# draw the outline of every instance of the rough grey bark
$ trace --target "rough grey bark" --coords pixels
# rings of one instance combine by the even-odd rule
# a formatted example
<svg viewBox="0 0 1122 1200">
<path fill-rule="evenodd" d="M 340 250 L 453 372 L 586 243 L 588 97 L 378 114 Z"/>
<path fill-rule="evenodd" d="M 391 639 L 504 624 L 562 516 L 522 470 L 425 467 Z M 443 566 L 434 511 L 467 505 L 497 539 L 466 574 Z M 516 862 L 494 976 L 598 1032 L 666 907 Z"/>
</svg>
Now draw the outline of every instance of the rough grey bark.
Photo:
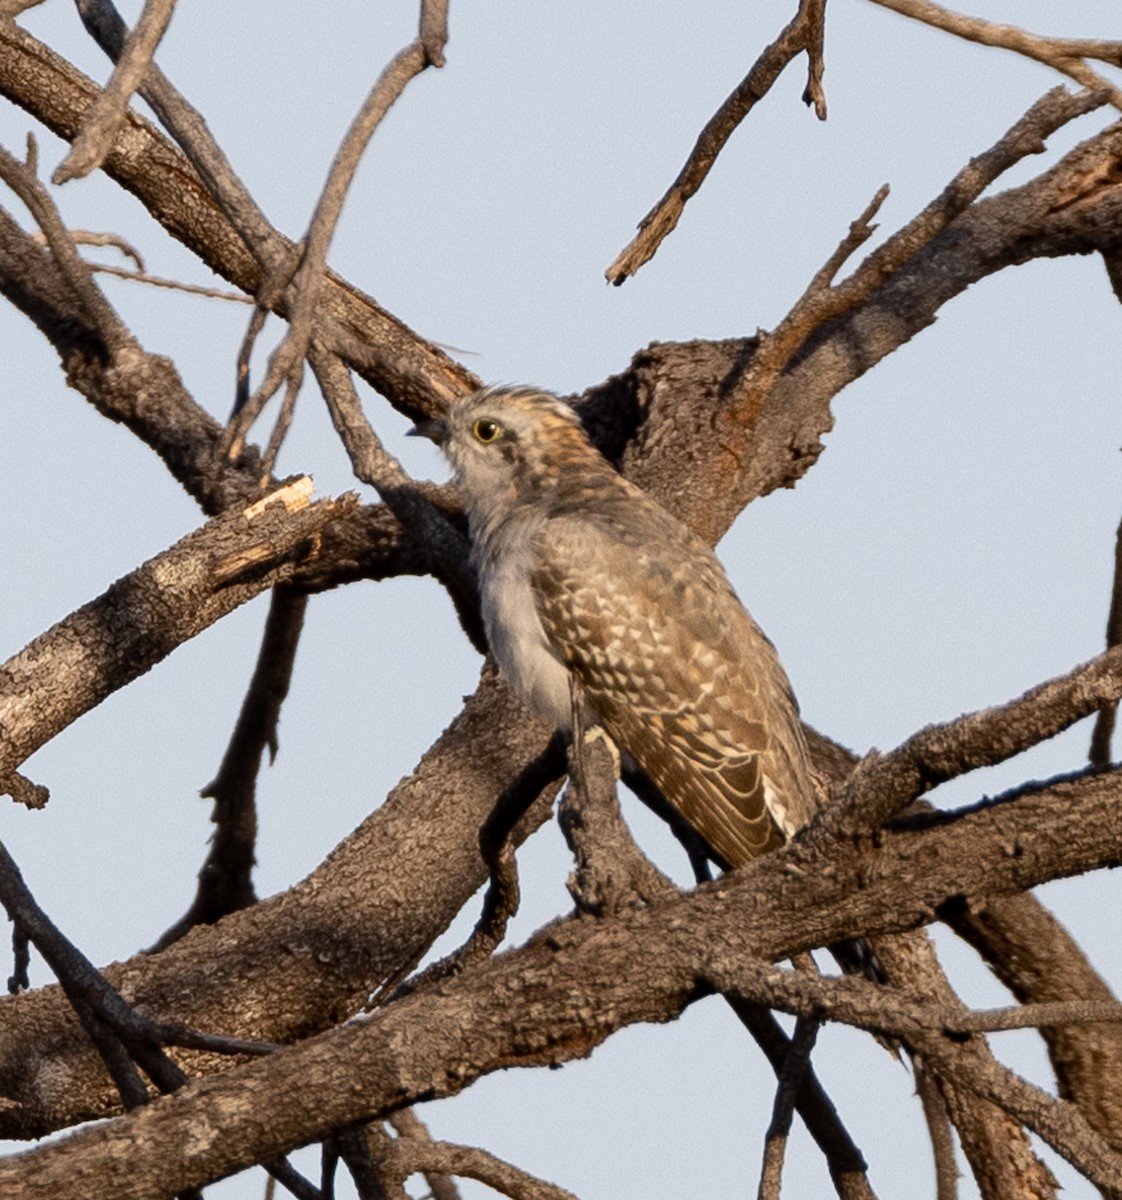
<svg viewBox="0 0 1122 1200">
<path fill-rule="evenodd" d="M 240 1036 L 291 1042 L 325 1034 L 266 1062 L 231 1068 L 228 1060 L 181 1055 L 191 1073 L 215 1076 L 129 1118 L 0 1165 L 0 1186 L 140 1194 L 139 1188 L 175 1190 L 426 1095 L 445 1094 L 498 1067 L 581 1055 L 629 1020 L 670 1020 L 699 993 L 736 973 L 702 953 L 706 931 L 740 929 L 729 953 L 772 958 L 857 934 L 906 931 L 944 917 L 979 946 L 1022 1000 L 1110 995 L 1073 944 L 1022 890 L 1043 879 L 1118 863 L 1116 775 L 1077 781 L 988 810 L 863 841 L 807 842 L 695 897 L 604 921 L 560 924 L 523 949 L 446 986 L 399 1001 L 370 1023 L 336 1031 L 375 988 L 414 964 L 486 878 L 477 835 L 497 796 L 523 781 L 539 797 L 520 833 L 545 817 L 552 787 L 532 765 L 548 741 L 486 670 L 479 689 L 408 780 L 307 879 L 286 893 L 106 971 L 125 996 L 154 1015 Z M 756 390 L 757 339 L 650 346 L 625 371 L 579 398 L 596 441 L 635 480 L 712 541 L 753 498 L 797 481 L 818 459 L 838 392 L 933 321 L 941 305 L 987 274 L 1039 257 L 1097 252 L 1116 263 L 1122 227 L 1122 130 L 1117 125 L 1087 140 L 1034 181 L 971 205 L 906 258 L 857 305 L 814 327 L 769 385 Z M 256 494 L 257 459 L 221 460 L 221 428 L 193 402 L 167 360 L 105 346 L 46 254 L 0 213 L 0 289 L 57 347 L 69 382 L 99 411 L 141 436 L 208 514 L 235 512 Z M 1019 1174 L 1024 1195 L 1046 1195 L 1050 1184 L 1027 1153 L 1019 1123 L 1036 1124 L 1105 1189 L 1119 1187 L 1118 1162 L 1097 1134 L 1116 1138 L 1122 1095 L 1118 1025 L 1061 1025 L 1046 1034 L 1068 1104 L 1050 1109 L 1003 1082 L 981 1055 L 955 1054 L 942 1036 L 883 1010 L 881 1028 L 899 1020 L 930 1056 L 987 1195 L 1004 1195 Z M 311 553 L 276 546 L 275 574 L 201 592 L 172 588 L 169 597 L 136 586 L 105 625 L 105 656 L 79 655 L 56 707 L 70 721 L 212 620 L 278 578 L 309 589 L 431 568 L 430 555 L 382 508 L 339 505 Z M 117 1110 L 116 1096 L 57 988 L 0 999 L 0 1135 L 30 1138 Z M 365 377 L 402 413 L 435 414 L 477 380 L 343 279 L 327 276 L 315 326 L 314 347 Z M 186 157 L 151 125 L 130 113 L 104 168 L 207 264 L 248 293 L 261 288 L 264 270 Z M 67 139 L 75 136 L 99 89 L 13 24 L 0 22 L 0 91 Z M 26 703 L 48 694 L 22 661 L 0 676 L 0 698 L 19 718 L 4 727 L 12 766 L 61 726 Z M 204 1118 L 224 1134 L 190 1165 L 168 1152 L 187 1124 Z M 288 258 L 292 243 L 265 229 L 266 257 Z M 245 1099 L 254 1095 L 278 1120 L 254 1127 Z M 836 785 L 849 774 L 845 754 L 823 749 Z M 922 970 L 901 965 L 904 982 L 922 987 Z M 455 520 L 455 497 L 427 495 Z M 83 629 L 100 619 L 92 609 L 70 619 Z M 292 296 L 281 288 L 273 308 L 287 314 Z M 635 979 L 621 966 L 649 953 Z M 831 1012 L 845 1020 L 844 994 Z M 130 1147 L 123 1174 L 115 1154 Z"/>
</svg>

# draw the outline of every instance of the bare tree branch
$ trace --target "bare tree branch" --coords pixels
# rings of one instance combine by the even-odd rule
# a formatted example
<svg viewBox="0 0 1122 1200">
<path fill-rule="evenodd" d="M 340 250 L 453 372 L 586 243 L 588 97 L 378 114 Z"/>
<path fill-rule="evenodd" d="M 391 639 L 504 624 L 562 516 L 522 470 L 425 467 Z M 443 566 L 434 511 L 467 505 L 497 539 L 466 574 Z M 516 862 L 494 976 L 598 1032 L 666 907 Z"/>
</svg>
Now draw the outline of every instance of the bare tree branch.
<svg viewBox="0 0 1122 1200">
<path fill-rule="evenodd" d="M 416 1172 L 438 1177 L 455 1175 L 477 1180 L 512 1200 L 578 1200 L 574 1193 L 524 1171 L 481 1149 L 444 1142 L 423 1141 L 411 1136 L 398 1138 L 392 1147 L 389 1160 L 401 1177 Z M 434 1188 L 433 1200 L 439 1200 Z"/>
<path fill-rule="evenodd" d="M 164 1045 L 186 1046 L 219 1054 L 268 1054 L 275 1048 L 269 1045 L 219 1037 L 173 1025 L 154 1022 L 136 1013 L 50 920 L 35 900 L 7 849 L 0 844 L 0 902 L 15 925 L 20 928 L 55 973 L 74 1010 L 114 1080 L 126 1110 L 148 1103 L 148 1091 L 135 1067 L 140 1066 L 161 1092 L 172 1092 L 186 1083 L 186 1076 L 163 1051 Z"/>
<path fill-rule="evenodd" d="M 220 204 L 221 210 L 237 231 L 243 243 L 255 256 L 259 264 L 268 269 L 285 257 L 285 249 L 272 227 L 211 136 L 203 118 L 170 83 L 156 65 L 149 63 L 144 79 L 138 84 L 139 90 L 200 175 L 209 193 Z M 78 12 L 88 32 L 111 59 L 116 63 L 125 51 L 128 36 L 125 25 L 111 0 L 75 0 Z M 68 139 L 72 141 L 81 132 L 77 128 Z"/>
<path fill-rule="evenodd" d="M 248 305 L 253 304 L 253 300 L 245 295 L 225 289 L 206 287 L 166 278 L 141 271 L 133 271 L 98 262 L 89 262 L 90 270 L 96 273 L 108 274 L 120 279 L 207 298 Z"/>
<path fill-rule="evenodd" d="M 81 257 L 50 196 L 35 177 L 33 163 L 36 153 L 34 138 L 28 138 L 28 164 L 20 164 L 5 148 L 0 147 L 0 176 L 27 206 L 38 223 L 59 271 L 88 318 L 111 349 L 119 349 L 132 340 L 120 319 L 94 283 L 88 266 Z"/>
<path fill-rule="evenodd" d="M 763 1166 L 757 1200 L 780 1200 L 782 1167 L 797 1096 L 808 1067 L 811 1053 L 821 1024 L 814 1018 L 799 1018 L 785 1064 L 780 1074 L 770 1125 L 766 1133 Z"/>
<path fill-rule="evenodd" d="M 957 1200 L 959 1194 L 958 1183 L 959 1172 L 955 1156 L 954 1139 L 946 1104 L 937 1082 L 926 1068 L 922 1060 L 914 1060 L 917 1093 L 920 1099 L 932 1145 L 936 1179 L 936 1200 Z"/>
<path fill-rule="evenodd" d="M 1122 109 L 1122 92 L 1112 86 L 1104 76 L 1088 67 L 1084 60 L 1090 58 L 1114 66 L 1122 66 L 1122 41 L 1041 37 L 1016 27 L 994 23 L 948 10 L 928 0 L 871 0 L 876 4 L 958 37 L 984 45 L 1008 50 L 1043 63 L 1069 76 L 1083 87 L 1109 90 L 1113 106 Z"/>
<path fill-rule="evenodd" d="M 819 120 L 826 117 L 825 97 L 821 89 L 823 36 L 825 0 L 800 0 L 798 11 L 776 40 L 763 51 L 745 78 L 729 96 L 703 129 L 692 152 L 669 190 L 639 224 L 637 235 L 604 272 L 609 283 L 619 285 L 646 263 L 677 224 L 686 203 L 698 190 L 728 139 L 760 99 L 764 97 L 792 59 L 802 52 L 807 52 L 810 62 L 805 102 L 814 104 Z"/>
<path fill-rule="evenodd" d="M 0 772 L 15 769 L 33 752 L 108 695 L 144 673 L 175 648 L 262 591 L 292 577 L 295 565 L 315 552 L 317 539 L 325 524 L 354 503 L 354 497 L 308 503 L 310 479 L 307 488 L 291 484 L 243 512 L 219 516 L 114 584 L 108 591 L 57 624 L 0 667 Z"/>
<path fill-rule="evenodd" d="M 1122 644 L 1122 522 L 1116 532 L 1112 591 L 1106 628 L 1106 643 L 1107 649 Z M 1094 725 L 1089 752 L 1089 760 L 1092 766 L 1103 770 L 1110 765 L 1111 750 L 1117 707 L 1116 701 L 1100 709 Z"/>
<path fill-rule="evenodd" d="M 125 277 L 134 277 L 135 273 L 143 273 L 145 269 L 143 258 L 138 250 L 121 236 L 112 232 L 69 229 L 69 238 L 77 245 L 88 245 L 114 248 L 135 264 L 136 272 L 125 272 Z M 47 239 L 40 234 L 34 239 L 39 245 L 47 246 Z M 87 264 L 91 270 L 99 269 L 94 263 Z M 244 302 L 246 298 L 239 295 L 238 299 Z"/>
<path fill-rule="evenodd" d="M 978 951 L 1003 983 L 1024 1006 L 1076 1002 L 1110 1005 L 1115 1002 L 1112 992 L 1062 925 L 1032 894 L 1022 893 L 956 905 L 942 915 L 946 923 Z M 1122 1056 L 1122 1025 L 1109 1023 L 1039 1026 L 1056 1074 L 1060 1095 L 1078 1104 L 1092 1127 L 1111 1140 L 1122 1121 L 1122 1085 L 1116 1075 L 1100 1071 L 1100 1064 Z M 899 986 L 930 994 L 942 986 L 932 976 L 938 969 L 932 955 L 919 946 L 907 946 L 907 959 L 902 962 L 899 936 L 884 944 L 882 939 L 874 939 L 874 947 L 882 961 L 891 960 Z M 843 787 L 856 764 L 856 756 L 807 727 L 815 769 L 828 779 L 835 791 Z M 998 1177 L 994 1184 L 998 1196 L 1009 1181 Z M 1023 1178 L 1032 1174 L 1013 1164 Z M 996 1161 L 1008 1161 L 1008 1153 Z"/>
<path fill-rule="evenodd" d="M 401 1138 L 407 1138 L 416 1143 L 433 1144 L 429 1130 L 417 1115 L 415 1109 L 407 1108 L 391 1114 L 387 1122 Z M 461 1200 L 459 1190 L 452 1178 L 433 1170 L 423 1170 L 433 1200 Z"/>
<path fill-rule="evenodd" d="M 448 39 L 448 0 L 422 0 L 420 20 L 419 39 L 424 49 L 428 63 L 438 68 L 444 65 L 444 48 Z"/>
<path fill-rule="evenodd" d="M 296 295 L 291 307 L 289 332 L 270 358 L 264 381 L 231 420 L 224 437 L 224 447 L 230 459 L 238 459 L 248 430 L 270 397 L 285 383 L 286 395 L 281 418 L 265 452 L 263 470 L 270 471 L 287 425 L 284 413 L 290 414 L 303 376 L 303 364 L 312 336 L 316 310 L 326 268 L 326 256 L 358 163 L 378 125 L 411 80 L 432 62 L 421 41 L 415 41 L 401 51 L 382 72 L 350 127 L 336 155 L 303 242 L 303 256 L 291 284 Z"/>
<path fill-rule="evenodd" d="M 583 1054 L 624 1024 L 670 1018 L 705 990 L 703 980 L 734 987 L 746 963 L 795 953 L 813 926 L 815 941 L 904 928 L 931 918 L 948 895 L 1018 891 L 1057 875 L 1122 858 L 1122 830 L 1098 818 L 1117 804 L 1118 779 L 1100 774 L 960 817 L 944 827 L 885 835 L 872 863 L 851 847 L 837 846 L 829 868 L 803 869 L 799 841 L 724 880 L 659 906 L 593 922 L 577 920 L 555 925 L 521 949 L 491 960 L 429 992 L 414 993 L 369 1018 L 184 1090 L 156 1105 L 0 1163 L 0 1195 L 64 1197 L 73 1193 L 72 1154 L 82 1153 L 86 1194 L 118 1162 L 119 1146 L 128 1146 L 129 1177 L 112 1176 L 121 1200 L 201 1183 L 345 1125 L 372 1119 L 419 1098 L 452 1094 L 492 1069 L 559 1062 Z M 1122 1160 L 1085 1123 L 1074 1106 L 1053 1100 L 998 1067 L 964 1066 L 942 1037 L 908 1024 L 908 1039 L 917 1041 L 934 1068 L 995 1103 L 1003 1103 L 1104 1187 L 1122 1186 Z M 186 1163 L 165 1152 L 168 1139 L 180 1140 L 184 1123 L 202 1121 L 214 1133 L 206 1148 Z M 891 991 L 844 979 L 813 981 L 813 990 L 853 997 L 876 990 L 878 1006 L 890 1004 Z M 269 1107 L 277 1119 L 261 1123 L 255 1112 L 280 1095 L 290 1102 Z M 801 978 L 784 986 L 810 994 L 811 985 Z M 1020 844 L 1019 854 L 1007 852 L 1009 838 Z"/>
<path fill-rule="evenodd" d="M 885 756 L 873 753 L 859 763 L 822 825 L 824 829 L 851 836 L 874 830 L 932 787 L 972 770 L 1001 762 L 1051 737 L 1122 696 L 1122 648 L 1115 648 L 1073 671 L 1030 690 L 1017 700 L 942 724 L 927 727 Z"/>
<path fill-rule="evenodd" d="M 192 165 L 146 121 L 130 110 L 127 114 L 128 137 L 118 137 L 102 168 L 126 189 L 139 196 L 170 233 L 200 256 L 207 265 L 250 295 L 260 288 L 265 273 L 254 252 L 278 263 L 293 255 L 294 243 L 271 230 L 264 218 L 238 206 L 238 227 L 216 197 L 224 194 L 199 177 Z M 451 398 L 479 386 L 479 380 L 356 289 L 329 273 L 318 314 L 323 344 L 338 351 L 375 388 L 413 418 L 441 412 Z M 100 89 L 63 59 L 12 23 L 0 23 L 0 94 L 24 106 L 61 137 L 72 141 Z M 188 110 L 200 139 L 191 146 L 195 158 L 200 145 L 211 144 L 200 115 Z M 103 0 L 82 0 L 83 14 L 103 6 Z M 276 302 L 281 315 L 287 311 L 283 297 Z M 146 86 L 140 90 L 148 101 L 156 103 Z"/>
<path fill-rule="evenodd" d="M 850 277 L 834 287 L 831 282 L 846 256 L 872 234 L 869 223 L 887 194 L 887 186 L 882 188 L 835 252 L 773 333 L 763 334 L 729 411 L 730 421 L 750 426 L 764 397 L 795 355 L 823 325 L 862 305 L 928 243 L 963 213 L 993 181 L 1029 154 L 1044 152 L 1046 138 L 1064 125 L 1106 103 L 1106 91 L 1071 94 L 1059 86 L 1037 101 L 993 147 L 973 159 L 927 207 L 871 254 Z"/>
<path fill-rule="evenodd" d="M 53 183 L 61 184 L 71 179 L 84 177 L 100 166 L 118 132 L 131 96 L 136 91 L 149 68 L 151 60 L 172 16 L 176 0 L 146 0 L 136 28 L 129 34 L 111 79 L 89 113 L 82 129 L 69 153 L 53 174 Z"/>
<path fill-rule="evenodd" d="M 947 914 L 948 924 L 980 953 L 1006 987 L 1026 1006 L 1075 1003 L 1107 1006 L 1116 1002 L 1109 988 L 1061 924 L 1030 895 L 1010 895 L 963 906 Z M 1122 1023 L 1098 1023 L 1081 1025 L 1044 1025 L 1040 1027 L 1057 1078 L 1060 1095 L 1078 1105 L 1094 1129 L 1122 1148 L 1118 1133 L 1122 1125 L 1122 1081 L 1115 1072 L 1101 1070 L 1101 1063 L 1115 1061 L 1122 1052 Z"/>
<path fill-rule="evenodd" d="M 469 560 L 468 542 L 463 531 L 454 527 L 438 505 L 441 496 L 447 504 L 450 491 L 416 483 L 402 468 L 399 462 L 388 453 L 363 412 L 350 373 L 341 359 L 313 344 L 309 352 L 309 360 L 335 426 L 346 449 L 357 478 L 375 487 L 381 498 L 422 549 L 435 576 L 447 587 L 466 631 L 480 650 L 486 650 L 486 641 L 478 611 L 478 587 Z"/>
<path fill-rule="evenodd" d="M 307 596 L 284 586 L 274 588 L 257 663 L 236 724 L 216 778 L 200 794 L 214 800 L 213 820 L 216 827 L 208 857 L 199 873 L 198 891 L 188 911 L 159 938 L 152 950 L 163 949 L 198 924 L 211 924 L 229 913 L 253 904 L 257 899 L 252 880 L 257 829 L 256 804 L 256 780 L 266 747 L 272 763 L 277 753 L 280 709 L 287 695 L 307 604 Z"/>
</svg>

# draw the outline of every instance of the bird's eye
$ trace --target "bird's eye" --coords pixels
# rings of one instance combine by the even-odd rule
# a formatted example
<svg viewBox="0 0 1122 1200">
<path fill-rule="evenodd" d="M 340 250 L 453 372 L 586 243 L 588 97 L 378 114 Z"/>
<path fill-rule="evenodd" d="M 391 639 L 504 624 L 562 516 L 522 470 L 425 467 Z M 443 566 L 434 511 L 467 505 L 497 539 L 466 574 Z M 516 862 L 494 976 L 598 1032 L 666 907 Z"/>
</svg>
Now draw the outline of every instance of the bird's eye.
<svg viewBox="0 0 1122 1200">
<path fill-rule="evenodd" d="M 473 434 L 478 441 L 484 444 L 492 443 L 498 438 L 502 430 L 501 426 L 493 420 L 484 418 L 476 421 L 473 427 Z"/>
</svg>

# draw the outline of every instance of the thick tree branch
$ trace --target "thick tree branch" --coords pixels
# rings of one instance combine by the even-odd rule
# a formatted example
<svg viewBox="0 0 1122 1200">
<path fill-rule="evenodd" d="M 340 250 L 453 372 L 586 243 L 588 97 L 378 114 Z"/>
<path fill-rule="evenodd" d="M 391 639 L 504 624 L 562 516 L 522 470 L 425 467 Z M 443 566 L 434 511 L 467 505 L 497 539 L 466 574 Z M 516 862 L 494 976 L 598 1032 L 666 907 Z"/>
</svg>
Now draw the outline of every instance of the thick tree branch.
<svg viewBox="0 0 1122 1200">
<path fill-rule="evenodd" d="M 488 877 L 478 844 L 478 833 L 498 796 L 549 741 L 550 732 L 531 720 L 488 670 L 479 690 L 410 776 L 302 884 L 207 927 L 200 927 L 164 951 L 106 968 L 105 975 L 130 1003 L 166 1020 L 257 1040 L 283 1042 L 323 1030 L 358 1011 L 377 985 L 423 954 Z M 106 1076 L 99 1070 L 57 987 L 0 999 L 0 1094 L 18 1102 L 0 1114 L 0 1134 L 26 1138 L 113 1110 L 114 1094 Z M 548 816 L 555 780 L 515 832 L 519 842 Z M 191 1073 L 225 1068 L 221 1061 L 190 1059 Z M 43 1072 L 45 1062 L 54 1062 L 60 1070 Z"/>
<path fill-rule="evenodd" d="M 182 643 L 263 591 L 293 577 L 296 564 L 315 553 L 317 540 L 325 525 L 354 503 L 353 497 L 309 503 L 310 479 L 306 485 L 289 485 L 242 512 L 219 516 L 114 584 L 108 591 L 52 627 L 0 668 L 0 776 L 17 768 L 28 756 L 105 697 L 142 674 Z"/>
<path fill-rule="evenodd" d="M 434 990 L 408 996 L 375 1016 L 197 1084 L 125 1118 L 76 1134 L 0 1163 L 0 1196 L 67 1196 L 112 1189 L 121 1200 L 196 1185 L 348 1124 L 374 1119 L 419 1099 L 453 1094 L 496 1068 L 550 1064 L 585 1055 L 613 1032 L 631 1022 L 671 1020 L 731 964 L 784 957 L 822 941 L 913 927 L 932 919 L 950 896 L 1017 892 L 1049 878 L 1122 862 L 1122 827 L 1103 819 L 1118 803 L 1119 777 L 1100 774 L 963 815 L 939 828 L 887 834 L 871 858 L 839 843 L 830 863 L 808 861 L 799 841 L 716 884 L 659 906 L 597 921 L 577 920 L 552 925 L 525 947 L 501 956 Z M 1063 1153 L 1075 1154 L 1097 1183 L 1122 1187 L 1122 1163 L 1068 1105 L 1051 1101 L 997 1069 L 964 1071 L 937 1035 L 922 1047 L 938 1068 L 990 1100 L 1014 1102 L 1018 1119 L 1026 1120 Z M 188 1161 L 167 1151 L 188 1126 L 210 1130 L 208 1142 Z M 256 1115 L 267 1108 L 276 1118 L 262 1123 Z"/>
</svg>

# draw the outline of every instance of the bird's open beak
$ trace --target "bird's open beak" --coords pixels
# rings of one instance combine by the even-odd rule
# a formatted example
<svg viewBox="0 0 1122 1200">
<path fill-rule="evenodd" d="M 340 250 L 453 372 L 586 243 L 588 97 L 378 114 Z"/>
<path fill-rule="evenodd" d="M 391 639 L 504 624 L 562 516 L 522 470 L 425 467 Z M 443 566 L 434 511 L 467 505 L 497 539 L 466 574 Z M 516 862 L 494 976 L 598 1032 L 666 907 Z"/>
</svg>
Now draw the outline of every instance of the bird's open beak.
<svg viewBox="0 0 1122 1200">
<path fill-rule="evenodd" d="M 447 425 L 445 421 L 440 419 L 431 419 L 418 422 L 407 432 L 408 436 L 424 437 L 439 445 L 443 443 L 447 434 Z"/>
</svg>

